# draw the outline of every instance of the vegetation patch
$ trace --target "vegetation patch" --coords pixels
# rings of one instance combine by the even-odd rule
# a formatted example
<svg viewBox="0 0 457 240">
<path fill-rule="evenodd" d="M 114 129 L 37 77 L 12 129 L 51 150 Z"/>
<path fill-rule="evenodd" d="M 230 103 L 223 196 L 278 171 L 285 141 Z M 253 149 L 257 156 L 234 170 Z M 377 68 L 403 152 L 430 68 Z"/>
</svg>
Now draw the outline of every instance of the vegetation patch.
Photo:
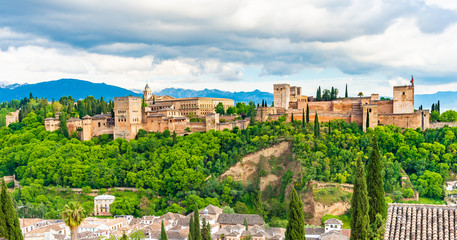
<svg viewBox="0 0 457 240">
<path fill-rule="evenodd" d="M 346 202 L 350 201 L 352 195 L 353 194 L 349 192 L 344 190 L 340 187 L 327 187 L 325 188 L 315 189 L 314 192 L 315 197 L 315 201 L 322 203 L 325 205 L 331 205 L 338 202 Z"/>
</svg>

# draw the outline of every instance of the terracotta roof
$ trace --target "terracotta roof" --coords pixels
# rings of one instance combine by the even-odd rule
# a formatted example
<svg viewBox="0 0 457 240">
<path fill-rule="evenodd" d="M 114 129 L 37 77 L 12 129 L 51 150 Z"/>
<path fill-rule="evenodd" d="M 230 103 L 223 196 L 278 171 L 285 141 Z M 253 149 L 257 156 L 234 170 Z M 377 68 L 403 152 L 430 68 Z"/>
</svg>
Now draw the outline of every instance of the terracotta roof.
<svg viewBox="0 0 457 240">
<path fill-rule="evenodd" d="M 67 122 L 80 121 L 81 121 L 81 119 L 72 117 L 73 118 L 68 119 Z"/>
<path fill-rule="evenodd" d="M 85 116 L 81 119 L 91 119 L 93 118 L 88 115 Z"/>
<path fill-rule="evenodd" d="M 457 209 L 455 206 L 433 205 L 411 204 L 389 204 L 388 212 L 386 222 L 386 226 L 384 238 L 386 240 L 409 239 L 413 240 L 420 239 L 456 239 L 456 232 L 457 228 L 455 222 L 457 219 Z"/>
<path fill-rule="evenodd" d="M 37 223 L 44 221 L 47 221 L 43 219 L 33 218 L 23 218 L 25 219 L 20 219 L 20 227 L 23 228 L 21 227 L 31 226 Z"/>
<path fill-rule="evenodd" d="M 199 211 L 199 214 L 205 214 L 207 211 L 207 214 L 214 215 L 218 214 L 223 213 L 223 209 L 210 204 L 210 205 L 207 206 L 203 209 Z"/>
<path fill-rule="evenodd" d="M 340 232 L 338 231 L 332 231 L 325 233 L 320 236 L 320 240 L 350 240 L 347 237 Z"/>
<path fill-rule="evenodd" d="M 318 228 L 305 228 L 305 232 L 306 234 L 315 235 L 320 235 L 324 233 L 325 231 L 325 229 L 321 227 L 316 227 Z"/>
<path fill-rule="evenodd" d="M 231 214 L 221 213 L 216 221 L 220 224 L 228 224 L 232 225 L 237 224 L 244 224 L 244 219 L 246 219 L 248 225 L 264 225 L 264 221 L 262 217 L 260 215 L 250 214 Z"/>
<path fill-rule="evenodd" d="M 326 224 L 338 224 L 343 225 L 343 222 L 339 220 L 334 218 L 331 218 L 327 220 L 323 223 Z"/>
</svg>

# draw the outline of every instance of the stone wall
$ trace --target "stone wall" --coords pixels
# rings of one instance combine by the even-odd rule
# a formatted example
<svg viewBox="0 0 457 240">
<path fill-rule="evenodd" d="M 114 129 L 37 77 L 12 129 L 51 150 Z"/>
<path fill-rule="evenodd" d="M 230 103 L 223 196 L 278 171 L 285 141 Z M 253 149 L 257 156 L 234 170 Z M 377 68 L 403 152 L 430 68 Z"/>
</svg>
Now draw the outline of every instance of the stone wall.
<svg viewBox="0 0 457 240">
<path fill-rule="evenodd" d="M 410 85 L 406 86 L 394 86 L 393 91 L 393 113 L 397 114 L 402 113 L 414 113 L 414 86 Z"/>
<path fill-rule="evenodd" d="M 424 130 L 430 127 L 429 118 L 430 115 L 427 109 L 423 111 L 415 111 L 414 113 L 408 114 L 380 114 L 378 115 L 379 125 L 394 125 L 403 128 L 414 128 L 412 129 L 420 128 Z"/>
<path fill-rule="evenodd" d="M 434 122 L 430 123 L 429 129 L 430 128 L 436 129 L 438 128 L 442 128 L 446 126 L 451 127 L 457 127 L 457 122 Z"/>
<path fill-rule="evenodd" d="M 9 124 L 19 122 L 19 111 L 21 110 L 17 110 L 13 112 L 11 112 L 5 116 L 5 124 L 6 122 L 5 126 L 9 126 Z"/>
<path fill-rule="evenodd" d="M 367 128 L 367 117 L 369 121 L 368 127 L 374 129 L 377 125 L 378 127 L 378 106 L 375 104 L 365 104 L 367 105 L 363 105 L 363 109 L 362 114 L 363 112 L 362 125 L 363 131 L 366 132 Z"/>
<path fill-rule="evenodd" d="M 274 106 L 277 107 L 281 107 L 287 110 L 289 108 L 290 96 L 290 85 L 288 84 L 274 84 Z"/>
</svg>

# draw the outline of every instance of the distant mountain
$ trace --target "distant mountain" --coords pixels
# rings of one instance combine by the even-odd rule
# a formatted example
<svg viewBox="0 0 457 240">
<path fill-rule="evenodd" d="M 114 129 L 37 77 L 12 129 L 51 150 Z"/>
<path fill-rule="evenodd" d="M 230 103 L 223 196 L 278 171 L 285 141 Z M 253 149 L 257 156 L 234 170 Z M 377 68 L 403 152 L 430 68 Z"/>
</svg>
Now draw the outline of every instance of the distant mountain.
<svg viewBox="0 0 457 240">
<path fill-rule="evenodd" d="M 227 98 L 232 99 L 236 102 L 247 102 L 252 101 L 256 103 L 260 103 L 265 99 L 270 106 L 273 101 L 273 93 L 264 92 L 256 90 L 249 92 L 235 92 L 223 91 L 215 89 L 194 90 L 178 88 L 167 88 L 160 91 L 153 93 L 159 95 L 168 95 L 176 98 L 197 97 L 204 97 Z"/>
<path fill-rule="evenodd" d="M 115 97 L 132 95 L 133 96 L 141 96 L 141 95 L 126 89 L 102 83 L 93 83 L 88 81 L 73 79 L 62 79 L 58 80 L 33 84 L 26 84 L 22 85 L 16 84 L 0 86 L 0 102 L 5 101 L 9 101 L 13 99 L 21 99 L 29 96 L 30 93 L 39 98 L 44 97 L 49 100 L 53 99 L 57 100 L 64 96 L 71 96 L 76 100 L 84 98 L 87 96 L 93 96 L 98 99 L 103 96 L 105 100 L 111 100 Z"/>
<path fill-rule="evenodd" d="M 457 108 L 457 92 L 449 91 L 445 91 L 447 92 L 439 92 L 432 94 L 426 94 L 416 95 L 415 98 L 415 108 L 417 109 L 421 104 L 423 107 L 423 109 L 431 109 L 431 105 L 440 101 L 440 104 L 441 112 L 443 112 L 450 109 L 456 110 Z"/>
</svg>

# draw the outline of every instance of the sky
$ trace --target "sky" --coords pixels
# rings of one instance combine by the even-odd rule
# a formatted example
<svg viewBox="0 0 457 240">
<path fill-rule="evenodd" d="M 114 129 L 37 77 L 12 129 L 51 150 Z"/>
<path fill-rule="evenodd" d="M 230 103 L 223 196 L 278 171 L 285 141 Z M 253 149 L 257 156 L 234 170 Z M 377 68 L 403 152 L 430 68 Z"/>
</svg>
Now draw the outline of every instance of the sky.
<svg viewBox="0 0 457 240">
<path fill-rule="evenodd" d="M 251 91 L 256 89 L 272 92 L 274 83 L 287 83 L 301 87 L 304 95 L 314 95 L 318 86 L 329 89 L 334 85 L 342 95 L 347 83 L 350 95 L 379 93 L 383 96 L 392 96 L 392 86 L 407 84 L 414 74 L 417 94 L 434 93 L 438 91 L 457 91 L 457 1 L 441 0 L 251 0 L 170 0 L 162 1 L 140 0 L 133 1 L 117 0 L 106 1 L 96 0 L 3 0 L 0 6 L 0 83 L 34 83 L 65 78 L 73 78 L 114 85 L 130 89 L 143 89 L 147 82 L 154 91 L 169 87 L 192 89 L 219 89 L 229 91 Z"/>
</svg>

